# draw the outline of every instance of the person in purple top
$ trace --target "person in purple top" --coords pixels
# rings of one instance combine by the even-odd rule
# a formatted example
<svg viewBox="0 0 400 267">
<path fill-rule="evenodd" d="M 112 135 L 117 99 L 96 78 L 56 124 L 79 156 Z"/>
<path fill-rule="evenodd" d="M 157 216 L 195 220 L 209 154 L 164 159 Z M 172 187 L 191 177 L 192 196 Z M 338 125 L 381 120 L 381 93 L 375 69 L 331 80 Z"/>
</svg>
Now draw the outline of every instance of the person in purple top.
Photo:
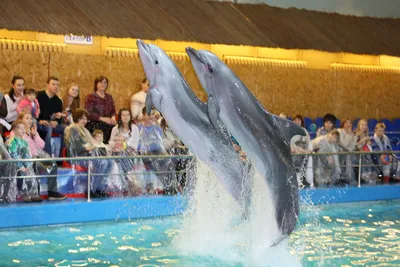
<svg viewBox="0 0 400 267">
<path fill-rule="evenodd" d="M 104 143 L 108 144 L 110 137 L 112 129 L 117 123 L 116 118 L 116 113 L 115 106 L 113 98 L 110 94 L 106 93 L 108 86 L 109 80 L 104 76 L 100 76 L 95 79 L 94 84 L 94 90 L 93 94 L 89 94 L 86 99 L 85 104 L 85 108 L 89 114 L 88 117 L 89 122 L 87 123 L 86 128 L 92 133 L 96 129 L 102 130 L 104 134 Z"/>
</svg>

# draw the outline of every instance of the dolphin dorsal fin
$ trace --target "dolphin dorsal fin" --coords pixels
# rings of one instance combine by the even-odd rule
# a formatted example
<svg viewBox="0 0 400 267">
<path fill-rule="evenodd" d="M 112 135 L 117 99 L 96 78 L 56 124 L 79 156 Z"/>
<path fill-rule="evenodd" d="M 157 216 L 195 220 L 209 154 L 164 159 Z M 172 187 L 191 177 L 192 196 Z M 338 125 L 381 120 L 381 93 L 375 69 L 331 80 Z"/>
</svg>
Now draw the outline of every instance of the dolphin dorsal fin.
<svg viewBox="0 0 400 267">
<path fill-rule="evenodd" d="M 286 140 L 289 144 L 293 136 L 297 135 L 306 136 L 306 134 L 305 129 L 289 120 L 285 119 L 275 115 L 273 115 L 278 125 L 281 128 Z"/>
</svg>

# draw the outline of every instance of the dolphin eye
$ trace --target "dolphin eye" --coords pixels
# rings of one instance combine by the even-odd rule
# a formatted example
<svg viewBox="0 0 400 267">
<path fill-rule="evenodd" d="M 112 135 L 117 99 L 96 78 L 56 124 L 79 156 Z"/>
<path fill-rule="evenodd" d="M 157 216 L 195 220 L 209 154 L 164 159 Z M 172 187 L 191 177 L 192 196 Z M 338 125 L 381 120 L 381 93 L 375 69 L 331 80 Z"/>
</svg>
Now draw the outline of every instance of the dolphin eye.
<svg viewBox="0 0 400 267">
<path fill-rule="evenodd" d="M 213 73 L 213 69 L 211 65 L 211 63 L 210 65 L 208 62 L 207 67 L 210 73 Z"/>
<path fill-rule="evenodd" d="M 155 60 L 155 64 L 158 65 L 159 64 L 158 60 Z"/>
</svg>

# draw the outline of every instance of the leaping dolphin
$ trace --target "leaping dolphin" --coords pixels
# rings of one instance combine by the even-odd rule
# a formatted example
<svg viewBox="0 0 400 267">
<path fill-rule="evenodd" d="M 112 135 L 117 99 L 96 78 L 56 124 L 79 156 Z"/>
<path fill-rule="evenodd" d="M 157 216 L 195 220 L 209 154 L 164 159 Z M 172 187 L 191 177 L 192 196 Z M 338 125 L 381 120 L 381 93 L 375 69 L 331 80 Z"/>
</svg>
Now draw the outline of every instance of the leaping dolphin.
<svg viewBox="0 0 400 267">
<path fill-rule="evenodd" d="M 299 197 L 297 180 L 293 166 L 290 149 L 290 139 L 295 135 L 307 135 L 302 128 L 291 122 L 269 113 L 230 68 L 225 64 L 214 54 L 208 51 L 195 49 L 188 47 L 186 51 L 190 58 L 198 78 L 208 94 L 208 110 L 209 116 L 214 124 L 218 124 L 218 118 L 222 121 L 228 130 L 242 147 L 255 167 L 265 178 L 271 195 L 270 200 L 274 205 L 278 230 L 281 234 L 276 243 L 288 236 L 293 230 L 297 222 L 299 210 Z"/>
<path fill-rule="evenodd" d="M 139 50 L 139 54 L 145 73 L 150 85 L 146 100 L 147 111 L 149 112 L 153 106 L 159 111 L 166 120 L 171 129 L 196 157 L 206 163 L 210 167 L 242 209 L 243 213 L 245 212 L 246 198 L 243 187 L 245 183 L 243 180 L 246 168 L 235 151 L 230 138 L 222 123 L 212 124 L 207 114 L 207 104 L 198 99 L 188 84 L 175 64 L 166 54 L 162 49 L 155 45 L 145 43 L 141 40 L 137 40 L 137 45 Z"/>
</svg>

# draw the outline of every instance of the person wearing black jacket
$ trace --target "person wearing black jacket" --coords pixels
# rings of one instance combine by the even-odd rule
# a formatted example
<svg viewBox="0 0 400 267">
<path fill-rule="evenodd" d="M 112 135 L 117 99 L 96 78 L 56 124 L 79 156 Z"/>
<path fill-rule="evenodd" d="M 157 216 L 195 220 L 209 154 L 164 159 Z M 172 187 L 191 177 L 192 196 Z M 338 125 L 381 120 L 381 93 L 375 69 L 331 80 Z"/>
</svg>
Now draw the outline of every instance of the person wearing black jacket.
<svg viewBox="0 0 400 267">
<path fill-rule="evenodd" d="M 52 147 L 51 138 L 53 132 L 62 135 L 60 136 L 61 142 L 61 152 L 64 146 L 63 139 L 64 132 L 66 125 L 62 123 L 65 116 L 62 112 L 63 108 L 62 101 L 57 95 L 59 88 L 59 82 L 58 78 L 52 76 L 47 79 L 47 89 L 39 92 L 38 91 L 37 98 L 40 108 L 40 112 L 38 120 L 38 131 L 44 140 L 45 144 L 44 150 L 51 155 L 55 156 L 52 151 Z"/>
</svg>

